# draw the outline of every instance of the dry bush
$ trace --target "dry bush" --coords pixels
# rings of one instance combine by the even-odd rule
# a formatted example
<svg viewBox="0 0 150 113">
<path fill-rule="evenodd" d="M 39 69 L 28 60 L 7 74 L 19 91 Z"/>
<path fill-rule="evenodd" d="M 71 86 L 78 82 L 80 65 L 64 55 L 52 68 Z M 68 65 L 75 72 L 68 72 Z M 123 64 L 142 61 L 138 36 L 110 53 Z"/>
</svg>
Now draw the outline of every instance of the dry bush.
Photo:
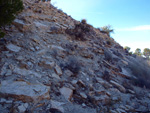
<svg viewBox="0 0 150 113">
<path fill-rule="evenodd" d="M 89 32 L 90 32 L 90 24 L 89 26 L 86 22 L 86 20 L 82 20 L 81 22 L 82 23 L 76 24 L 74 29 L 66 29 L 66 33 L 70 35 L 71 36 L 75 36 L 73 37 L 77 40 L 83 41 L 86 41 L 86 39 L 85 35 Z"/>
<path fill-rule="evenodd" d="M 146 60 L 143 58 L 138 57 L 135 59 L 136 58 L 131 58 L 129 63 L 128 68 L 131 70 L 132 74 L 137 78 L 132 78 L 132 82 L 136 85 L 141 87 L 145 87 L 150 89 L 150 66 L 147 61 L 148 60 Z"/>
</svg>

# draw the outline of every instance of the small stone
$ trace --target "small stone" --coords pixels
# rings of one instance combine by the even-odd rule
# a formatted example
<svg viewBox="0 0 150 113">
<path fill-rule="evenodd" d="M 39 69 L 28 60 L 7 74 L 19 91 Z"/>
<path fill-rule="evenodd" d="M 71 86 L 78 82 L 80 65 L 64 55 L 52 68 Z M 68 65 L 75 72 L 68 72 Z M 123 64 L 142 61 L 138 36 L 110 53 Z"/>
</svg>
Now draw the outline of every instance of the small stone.
<svg viewBox="0 0 150 113">
<path fill-rule="evenodd" d="M 62 75 L 62 71 L 60 67 L 57 65 L 56 64 L 55 70 L 56 74 L 60 75 L 58 76 Z"/>
<path fill-rule="evenodd" d="M 39 64 L 39 66 L 43 66 L 42 67 L 50 69 L 54 67 L 55 63 L 56 62 L 51 61 L 53 62 L 45 61 L 41 61 Z"/>
<path fill-rule="evenodd" d="M 20 61 L 21 61 L 25 58 L 22 56 L 18 56 L 16 59 Z"/>
<path fill-rule="evenodd" d="M 129 89 L 128 88 L 128 92 L 132 94 L 135 94 L 135 92 Z"/>
<path fill-rule="evenodd" d="M 28 106 L 28 104 L 26 103 L 24 104 L 22 104 L 19 106 L 18 107 L 19 112 L 24 113 L 26 110 Z"/>
<path fill-rule="evenodd" d="M 13 44 L 9 44 L 5 46 L 7 47 L 7 49 L 13 52 L 19 52 L 21 49 L 21 47 L 19 47 Z"/>
<path fill-rule="evenodd" d="M 69 88 L 65 87 L 63 87 L 60 89 L 60 93 L 68 100 L 70 100 L 72 96 L 73 92 L 73 90 Z"/>
<path fill-rule="evenodd" d="M 76 85 L 78 81 L 76 80 L 74 80 L 70 82 L 74 85 Z"/>
<path fill-rule="evenodd" d="M 86 99 L 87 97 L 87 95 L 85 93 L 81 92 L 80 95 L 82 98 Z"/>
<path fill-rule="evenodd" d="M 86 107 L 86 104 L 84 103 L 81 104 L 83 105 L 81 106 Z"/>
<path fill-rule="evenodd" d="M 65 70 L 64 73 L 67 77 L 70 77 L 74 74 L 69 70 Z"/>
<path fill-rule="evenodd" d="M 82 87 L 86 87 L 85 83 L 80 79 L 80 81 L 79 79 L 77 83 L 81 85 Z"/>
<path fill-rule="evenodd" d="M 50 101 L 51 105 L 51 108 L 56 109 L 59 111 L 62 111 L 60 112 L 64 113 L 64 108 L 61 106 L 65 104 L 65 103 L 60 102 L 52 100 Z"/>
<path fill-rule="evenodd" d="M 54 72 L 51 76 L 54 78 L 59 79 L 61 78 L 56 74 Z"/>
</svg>

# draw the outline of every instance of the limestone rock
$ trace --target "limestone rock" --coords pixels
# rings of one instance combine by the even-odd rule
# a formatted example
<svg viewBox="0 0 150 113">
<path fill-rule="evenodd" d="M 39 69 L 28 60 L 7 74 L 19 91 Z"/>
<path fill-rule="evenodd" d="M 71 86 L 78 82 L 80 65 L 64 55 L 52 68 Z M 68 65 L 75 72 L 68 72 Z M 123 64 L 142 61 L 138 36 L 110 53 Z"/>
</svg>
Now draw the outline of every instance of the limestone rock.
<svg viewBox="0 0 150 113">
<path fill-rule="evenodd" d="M 55 73 L 54 73 L 50 76 L 57 79 L 60 79 L 60 77 Z"/>
<path fill-rule="evenodd" d="M 87 95 L 85 93 L 81 92 L 80 91 L 80 96 L 85 99 L 87 98 Z"/>
<path fill-rule="evenodd" d="M 40 66 L 50 69 L 53 67 L 54 67 L 55 63 L 56 62 L 51 61 L 53 62 L 48 61 L 44 61 L 46 60 L 42 61 L 39 63 L 39 67 Z"/>
<path fill-rule="evenodd" d="M 33 75 L 39 78 L 41 78 L 42 74 L 41 76 L 40 74 L 30 70 L 22 69 L 15 67 L 16 68 L 12 71 L 15 73 L 26 76 L 29 75 Z"/>
<path fill-rule="evenodd" d="M 15 45 L 10 43 L 11 44 L 6 45 L 7 49 L 13 52 L 19 52 L 21 49 L 21 47 Z"/>
<path fill-rule="evenodd" d="M 70 100 L 72 96 L 73 92 L 73 90 L 69 88 L 65 87 L 63 87 L 60 89 L 60 93 L 68 100 Z"/>
<path fill-rule="evenodd" d="M 110 83 L 117 87 L 117 89 L 118 87 L 120 91 L 124 93 L 126 92 L 126 89 L 121 85 L 116 82 L 111 80 Z"/>
<path fill-rule="evenodd" d="M 26 110 L 28 106 L 28 104 L 26 103 L 24 104 L 20 104 L 22 105 L 18 106 L 18 109 L 20 113 L 24 113 Z"/>
<path fill-rule="evenodd" d="M 56 109 L 62 112 L 63 113 L 64 113 L 64 109 L 62 105 L 66 104 L 64 103 L 53 100 L 50 101 L 51 105 L 51 108 Z"/>
<path fill-rule="evenodd" d="M 0 94 L 7 97 L 8 95 L 8 97 L 12 97 L 18 100 L 20 100 L 24 102 L 28 102 L 33 101 L 44 99 L 48 99 L 50 98 L 49 94 L 50 88 L 44 85 L 40 84 L 33 84 L 21 81 L 12 81 L 6 80 L 8 81 L 2 81 L 0 87 Z"/>
</svg>

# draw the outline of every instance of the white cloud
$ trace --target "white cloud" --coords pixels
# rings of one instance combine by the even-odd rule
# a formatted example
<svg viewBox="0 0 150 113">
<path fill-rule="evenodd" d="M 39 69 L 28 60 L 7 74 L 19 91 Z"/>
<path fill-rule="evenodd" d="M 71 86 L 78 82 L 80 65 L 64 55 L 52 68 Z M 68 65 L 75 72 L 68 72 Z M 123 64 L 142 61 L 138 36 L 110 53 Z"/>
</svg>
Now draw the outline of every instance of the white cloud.
<svg viewBox="0 0 150 113">
<path fill-rule="evenodd" d="M 150 30 L 150 25 L 141 25 L 143 26 L 138 26 L 127 28 L 115 29 L 118 31 L 141 31 Z"/>
</svg>

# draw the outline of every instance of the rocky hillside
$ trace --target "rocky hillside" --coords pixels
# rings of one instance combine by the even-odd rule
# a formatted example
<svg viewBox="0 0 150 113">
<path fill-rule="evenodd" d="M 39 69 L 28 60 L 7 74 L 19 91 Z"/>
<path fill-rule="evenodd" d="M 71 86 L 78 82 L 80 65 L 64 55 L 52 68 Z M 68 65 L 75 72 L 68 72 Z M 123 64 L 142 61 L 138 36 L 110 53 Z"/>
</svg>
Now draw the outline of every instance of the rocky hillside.
<svg viewBox="0 0 150 113">
<path fill-rule="evenodd" d="M 129 64 L 133 61 L 137 61 L 134 57 L 130 55 L 117 43 L 104 32 L 92 27 L 84 21 L 80 22 L 75 20 L 63 12 L 48 3 L 40 2 L 34 2 L 34 0 L 24 0 L 24 11 L 17 16 L 12 25 L 6 27 L 5 31 L 7 34 L 4 38 L 0 40 L 0 112 L 3 113 L 150 113 L 150 90 L 142 85 L 137 85 L 133 83 L 133 79 L 138 80 L 132 72 L 131 68 L 129 68 Z"/>
</svg>

